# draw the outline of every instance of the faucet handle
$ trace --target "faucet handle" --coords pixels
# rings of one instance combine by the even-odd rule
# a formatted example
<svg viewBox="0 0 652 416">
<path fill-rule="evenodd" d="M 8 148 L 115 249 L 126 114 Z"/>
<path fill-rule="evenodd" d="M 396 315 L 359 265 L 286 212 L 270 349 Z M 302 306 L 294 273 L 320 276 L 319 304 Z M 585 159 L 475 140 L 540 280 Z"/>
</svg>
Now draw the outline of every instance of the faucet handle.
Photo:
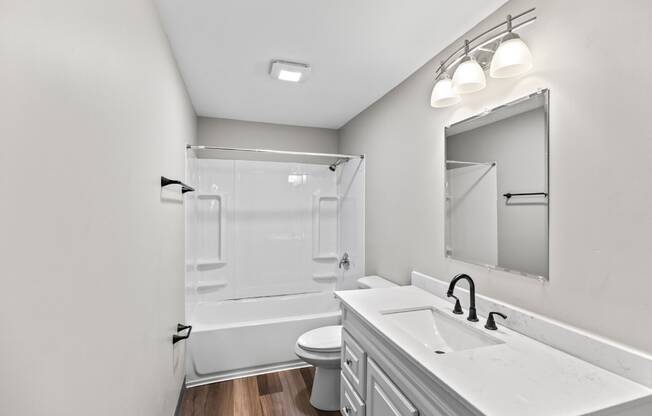
<svg viewBox="0 0 652 416">
<path fill-rule="evenodd" d="M 461 304 L 458 298 L 452 294 L 450 293 L 446 295 L 455 299 L 455 304 L 454 308 L 452 312 L 455 314 L 463 314 L 463 310 L 461 306 Z"/>
<path fill-rule="evenodd" d="M 350 269 L 349 268 L 351 263 L 349 255 L 346 251 L 341 258 L 338 265 L 338 268 L 346 270 Z"/>
<path fill-rule="evenodd" d="M 485 326 L 486 329 L 491 330 L 496 330 L 498 329 L 495 322 L 494 317 L 494 315 L 498 315 L 504 319 L 508 319 L 506 315 L 502 313 L 493 311 L 489 313 Z"/>
</svg>

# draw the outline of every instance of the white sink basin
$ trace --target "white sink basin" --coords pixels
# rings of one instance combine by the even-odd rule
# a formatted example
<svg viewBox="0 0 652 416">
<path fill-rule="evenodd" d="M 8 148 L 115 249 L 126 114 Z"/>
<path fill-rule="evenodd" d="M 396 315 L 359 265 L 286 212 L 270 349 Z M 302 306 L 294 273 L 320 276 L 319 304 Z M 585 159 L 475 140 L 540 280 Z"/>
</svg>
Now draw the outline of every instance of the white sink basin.
<svg viewBox="0 0 652 416">
<path fill-rule="evenodd" d="M 504 342 L 488 335 L 477 329 L 446 315 L 437 309 L 433 308 L 425 308 L 415 310 L 384 312 L 382 317 L 435 353 L 443 353 L 473 349 L 504 343 Z"/>
</svg>

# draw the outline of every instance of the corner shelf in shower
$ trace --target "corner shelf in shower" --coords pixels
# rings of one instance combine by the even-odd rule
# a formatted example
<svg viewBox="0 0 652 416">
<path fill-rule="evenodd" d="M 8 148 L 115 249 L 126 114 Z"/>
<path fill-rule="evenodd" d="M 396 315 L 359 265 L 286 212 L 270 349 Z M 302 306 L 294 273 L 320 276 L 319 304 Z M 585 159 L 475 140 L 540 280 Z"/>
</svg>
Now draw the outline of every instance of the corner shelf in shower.
<svg viewBox="0 0 652 416">
<path fill-rule="evenodd" d="M 225 265 L 227 262 L 219 258 L 206 258 L 204 259 L 198 259 L 196 263 L 197 268 L 198 267 L 207 266 L 214 266 Z"/>
<path fill-rule="evenodd" d="M 332 281 L 337 279 L 337 278 L 336 274 L 332 273 L 322 273 L 320 274 L 313 274 L 312 278 L 316 281 Z"/>
<path fill-rule="evenodd" d="M 191 287 L 198 291 L 200 290 L 220 288 L 224 287 L 228 285 L 228 282 L 224 281 L 200 281 L 191 285 Z"/>
<path fill-rule="evenodd" d="M 225 230 L 226 222 L 225 206 L 228 201 L 228 195 L 223 193 L 207 192 L 200 192 L 196 194 L 197 199 L 201 201 L 208 201 L 212 205 L 214 200 L 217 204 L 219 210 L 217 216 L 219 231 L 219 240 L 217 244 L 215 256 L 213 257 L 206 257 L 197 259 L 195 263 L 196 270 L 213 266 L 222 266 L 227 264 L 225 253 L 226 238 L 226 234 Z M 204 253 L 210 256 L 213 253 Z"/>
<path fill-rule="evenodd" d="M 339 227 L 340 197 L 336 195 L 326 195 L 314 194 L 313 199 L 312 226 L 313 228 L 312 256 L 313 260 L 332 260 L 336 261 L 340 258 L 337 253 L 339 250 L 337 241 L 338 239 Z M 334 215 L 334 226 L 335 232 L 334 244 L 329 244 L 331 247 L 324 247 L 324 241 L 322 241 L 322 228 L 324 224 L 322 220 L 322 208 L 324 204 L 335 204 Z"/>
<path fill-rule="evenodd" d="M 336 253 L 326 253 L 328 254 L 313 255 L 313 260 L 330 260 L 335 261 L 339 260 L 339 258 Z"/>
<path fill-rule="evenodd" d="M 219 200 L 223 197 L 222 196 L 221 194 L 213 193 L 198 193 L 197 196 L 198 199 L 212 199 Z"/>
</svg>

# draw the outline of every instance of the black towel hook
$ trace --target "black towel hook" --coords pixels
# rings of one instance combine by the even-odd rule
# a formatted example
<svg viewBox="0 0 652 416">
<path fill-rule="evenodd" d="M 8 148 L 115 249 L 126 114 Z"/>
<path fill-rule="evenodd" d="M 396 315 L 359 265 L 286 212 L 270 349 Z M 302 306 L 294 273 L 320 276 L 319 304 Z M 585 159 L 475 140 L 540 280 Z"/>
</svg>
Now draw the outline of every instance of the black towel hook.
<svg viewBox="0 0 652 416">
<path fill-rule="evenodd" d="M 195 191 L 195 189 L 189 186 L 178 180 L 174 180 L 161 176 L 161 187 L 164 187 L 172 185 L 180 185 L 182 194 L 184 194 L 187 192 L 191 192 Z"/>
<path fill-rule="evenodd" d="M 187 329 L 188 331 L 186 335 L 182 336 L 175 334 L 172 337 L 172 343 L 174 344 L 182 340 L 189 338 L 192 330 L 192 326 L 190 325 L 185 325 L 178 323 L 177 326 L 177 332 L 179 332 L 183 331 Z"/>
</svg>

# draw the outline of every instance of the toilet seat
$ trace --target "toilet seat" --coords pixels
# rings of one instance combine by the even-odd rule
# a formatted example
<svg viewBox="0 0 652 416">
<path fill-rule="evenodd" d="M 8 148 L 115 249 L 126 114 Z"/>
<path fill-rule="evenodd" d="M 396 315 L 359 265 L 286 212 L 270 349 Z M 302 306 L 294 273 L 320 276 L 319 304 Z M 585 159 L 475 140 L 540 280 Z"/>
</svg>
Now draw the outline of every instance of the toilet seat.
<svg viewBox="0 0 652 416">
<path fill-rule="evenodd" d="M 340 351 L 342 342 L 341 338 L 342 326 L 339 325 L 318 328 L 307 332 L 300 336 L 297 341 L 297 345 L 304 350 L 314 352 L 322 352 L 327 353 Z"/>
</svg>

